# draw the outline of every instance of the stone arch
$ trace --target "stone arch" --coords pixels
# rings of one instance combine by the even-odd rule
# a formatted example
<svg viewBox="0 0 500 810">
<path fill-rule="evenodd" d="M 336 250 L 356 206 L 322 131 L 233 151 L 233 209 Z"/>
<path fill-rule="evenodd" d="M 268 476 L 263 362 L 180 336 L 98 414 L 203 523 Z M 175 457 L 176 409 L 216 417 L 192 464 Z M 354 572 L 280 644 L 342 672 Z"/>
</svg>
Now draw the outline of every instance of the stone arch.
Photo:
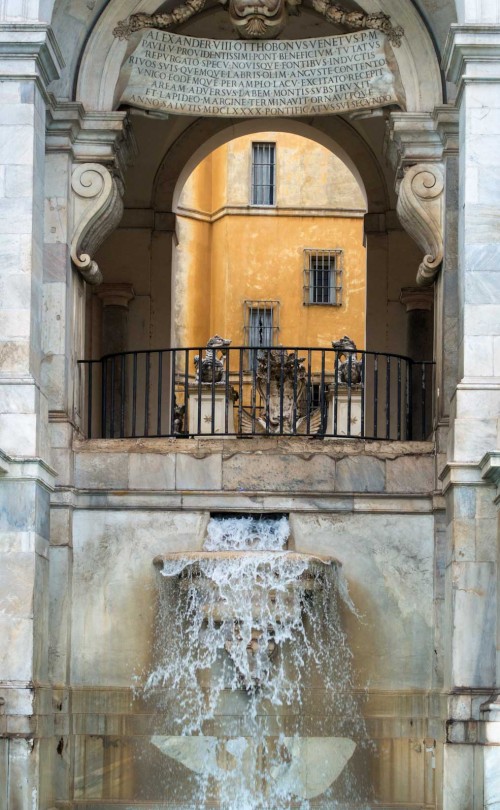
<svg viewBox="0 0 500 810">
<path fill-rule="evenodd" d="M 360 134 L 346 121 L 340 117 L 332 116 L 327 119 L 313 119 L 308 121 L 289 119 L 275 119 L 268 121 L 256 119 L 239 122 L 228 122 L 222 119 L 201 119 L 189 127 L 164 156 L 155 179 L 153 195 L 153 208 L 163 211 L 175 211 L 180 191 L 186 179 L 200 161 L 218 147 L 237 137 L 271 128 L 276 131 L 291 132 L 314 141 L 327 148 L 344 162 L 355 176 L 365 196 L 368 212 L 382 212 L 390 208 L 390 192 L 380 164 Z"/>
<path fill-rule="evenodd" d="M 116 109 L 119 101 L 115 95 L 121 65 L 127 51 L 127 42 L 114 39 L 112 32 L 119 21 L 132 13 L 140 12 L 153 13 L 162 5 L 156 0 L 110 0 L 97 21 L 84 49 L 81 61 L 77 85 L 76 100 L 82 102 L 87 109 L 102 111 Z M 378 6 L 391 16 L 394 22 L 403 26 L 406 34 L 402 44 L 395 54 L 406 95 L 407 111 L 412 112 L 431 111 L 436 105 L 443 102 L 442 83 L 439 63 L 433 42 L 422 17 L 410 0 L 386 0 Z M 321 33 L 331 32 L 331 27 L 324 23 Z"/>
</svg>

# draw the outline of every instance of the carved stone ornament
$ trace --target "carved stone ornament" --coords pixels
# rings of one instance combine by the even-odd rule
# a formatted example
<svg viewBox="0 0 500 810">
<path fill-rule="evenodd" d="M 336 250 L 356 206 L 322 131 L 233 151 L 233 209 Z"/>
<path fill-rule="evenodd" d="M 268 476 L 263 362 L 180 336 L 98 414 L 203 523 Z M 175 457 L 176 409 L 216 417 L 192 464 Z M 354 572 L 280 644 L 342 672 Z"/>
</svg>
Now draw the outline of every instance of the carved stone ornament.
<svg viewBox="0 0 500 810">
<path fill-rule="evenodd" d="M 111 232 L 116 228 L 123 214 L 123 185 L 120 179 L 114 176 L 105 166 L 95 163 L 87 163 L 76 166 L 72 174 L 71 184 L 73 193 L 73 204 L 74 228 L 71 244 L 71 258 L 74 265 L 88 284 L 97 285 L 102 282 L 102 273 L 93 257 L 100 246 Z"/>
<path fill-rule="evenodd" d="M 401 224 L 425 254 L 417 274 L 417 285 L 428 286 L 433 283 L 443 261 L 444 176 L 444 172 L 442 163 L 430 163 L 428 164 L 417 164 L 407 169 L 400 186 L 397 210 Z"/>
<path fill-rule="evenodd" d="M 231 340 L 225 339 L 218 335 L 216 335 L 209 339 L 204 358 L 197 355 L 194 356 L 194 363 L 196 371 L 196 382 L 221 383 L 225 382 L 224 371 L 225 359 L 225 354 L 231 343 Z M 222 355 L 219 359 L 217 356 L 217 351 Z"/>
<path fill-rule="evenodd" d="M 283 349 L 272 349 L 259 352 L 256 373 L 256 386 L 264 405 L 264 416 L 253 416 L 243 409 L 241 415 L 241 432 L 270 433 L 305 434 L 306 432 L 315 433 L 321 429 L 321 409 L 310 410 L 309 417 L 303 415 L 306 386 L 306 370 L 303 365 L 304 359 L 296 356 L 295 352 L 288 352 Z"/>
<path fill-rule="evenodd" d="M 357 358 L 357 350 L 354 341 L 347 336 L 336 341 L 332 341 L 332 347 L 338 354 L 338 370 L 337 379 L 340 384 L 359 385 L 362 381 L 362 360 Z"/>
<path fill-rule="evenodd" d="M 218 0 L 228 11 L 232 25 L 241 37 L 247 39 L 265 39 L 276 38 L 286 26 L 288 14 L 298 15 L 302 0 Z M 389 16 L 381 12 L 375 13 L 366 13 L 362 11 L 349 11 L 329 0 L 312 0 L 313 8 L 329 22 L 338 25 L 345 25 L 351 30 L 374 29 L 384 32 L 393 46 L 399 47 L 404 33 L 402 26 L 393 26 Z M 155 14 L 137 13 L 120 22 L 113 32 L 114 36 L 121 39 L 128 39 L 130 35 L 144 28 L 154 28 L 168 31 L 172 26 L 185 22 L 204 9 L 207 0 L 187 0 L 169 13 L 160 12 Z"/>
</svg>

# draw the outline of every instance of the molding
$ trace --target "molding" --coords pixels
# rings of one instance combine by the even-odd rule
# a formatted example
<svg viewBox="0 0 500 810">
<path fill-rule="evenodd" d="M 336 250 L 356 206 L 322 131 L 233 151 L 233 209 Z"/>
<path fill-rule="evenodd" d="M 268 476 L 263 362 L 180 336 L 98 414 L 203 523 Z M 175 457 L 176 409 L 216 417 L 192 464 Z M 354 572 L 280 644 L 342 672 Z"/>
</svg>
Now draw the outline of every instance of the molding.
<svg viewBox="0 0 500 810">
<path fill-rule="evenodd" d="M 54 33 L 50 25 L 41 23 L 5 23 L 0 23 L 0 75 L 4 78 L 11 79 L 41 78 L 45 86 L 60 77 L 60 71 L 64 68 L 65 63 Z M 9 63 L 9 68 L 6 72 L 2 66 L 4 62 Z M 13 75 L 16 71 L 11 69 L 15 65 L 18 69 L 17 75 Z M 26 71 L 20 70 L 21 66 L 25 67 Z"/>
<path fill-rule="evenodd" d="M 498 487 L 500 484 L 500 451 L 486 453 L 479 463 L 479 467 L 481 472 L 481 477 L 485 480 L 493 483 Z"/>
<path fill-rule="evenodd" d="M 484 481 L 482 478 L 479 464 L 471 462 L 448 462 L 439 473 L 438 477 L 442 482 L 442 494 L 444 495 L 450 487 L 455 485 L 476 486 L 484 485 Z"/>
<path fill-rule="evenodd" d="M 132 285 L 128 283 L 103 283 L 98 289 L 96 293 L 102 302 L 103 307 L 107 307 L 111 306 L 120 307 L 128 310 L 130 301 L 135 298 L 135 293 Z"/>
<path fill-rule="evenodd" d="M 50 94 L 47 114 L 46 137 L 46 153 L 58 152 L 68 152 L 75 163 L 100 163 L 113 169 L 123 179 L 124 172 L 139 152 L 128 113 L 121 111 L 100 112 L 88 111 L 78 102 L 60 101 Z"/>
<path fill-rule="evenodd" d="M 71 180 L 74 228 L 70 249 L 71 260 L 86 282 L 94 286 L 102 282 L 102 274 L 93 257 L 100 246 L 120 222 L 123 212 L 123 203 L 122 199 L 124 188 L 121 179 L 112 174 L 105 166 L 97 163 L 86 163 L 75 166 Z"/>
<path fill-rule="evenodd" d="M 443 258 L 444 182 L 444 165 L 440 163 L 419 163 L 407 169 L 400 185 L 397 210 L 400 221 L 405 229 L 425 253 L 417 273 L 417 286 L 428 286 L 433 284 L 441 266 Z"/>
<path fill-rule="evenodd" d="M 436 106 L 432 113 L 414 113 L 396 112 L 390 113 L 387 120 L 384 147 L 384 153 L 396 172 L 396 190 L 407 167 L 416 163 L 432 163 L 442 161 L 446 155 L 458 153 L 459 139 L 459 113 L 457 108 L 450 104 Z"/>
<path fill-rule="evenodd" d="M 4 476 L 10 480 L 29 481 L 37 481 L 49 490 L 54 492 L 57 472 L 40 458 L 34 457 L 28 458 L 22 457 L 10 456 L 0 449 L 0 483 Z"/>
<path fill-rule="evenodd" d="M 457 107 L 460 106 L 461 96 L 466 83 L 475 82 L 500 82 L 500 25 L 470 24 L 464 25 L 452 24 L 445 44 L 442 60 L 442 69 L 448 81 L 457 85 Z M 495 64 L 497 68 L 496 75 L 493 75 L 491 68 Z"/>
<path fill-rule="evenodd" d="M 327 208 L 309 208 L 274 206 L 234 205 L 223 206 L 211 213 L 178 205 L 176 213 L 180 216 L 210 223 L 215 222 L 227 216 L 256 216 L 334 218 L 365 218 L 365 209 Z"/>
<path fill-rule="evenodd" d="M 396 171 L 397 180 L 402 179 L 406 167 L 415 163 L 433 162 L 441 160 L 443 152 L 443 147 L 440 135 L 436 130 L 435 122 L 431 113 L 415 113 L 395 112 L 390 114 L 387 120 L 384 147 L 384 152 L 391 165 Z"/>
<path fill-rule="evenodd" d="M 406 307 L 406 313 L 416 310 L 422 311 L 431 311 L 434 303 L 434 291 L 428 287 L 406 287 L 401 289 L 399 302 Z"/>
</svg>

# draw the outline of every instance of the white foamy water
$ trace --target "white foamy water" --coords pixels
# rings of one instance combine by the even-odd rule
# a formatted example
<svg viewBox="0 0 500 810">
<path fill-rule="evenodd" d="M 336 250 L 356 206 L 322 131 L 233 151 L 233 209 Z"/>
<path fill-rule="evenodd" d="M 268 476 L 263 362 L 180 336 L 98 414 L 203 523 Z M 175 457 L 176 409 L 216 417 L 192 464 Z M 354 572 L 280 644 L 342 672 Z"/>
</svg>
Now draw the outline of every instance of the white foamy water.
<svg viewBox="0 0 500 810">
<path fill-rule="evenodd" d="M 208 551 L 222 551 L 227 550 L 240 551 L 252 549 L 257 550 L 277 551 L 285 549 L 290 535 L 289 521 L 286 517 L 272 518 L 250 516 L 219 518 L 211 518 L 207 527 L 207 538 L 204 544 L 204 549 Z"/>
<path fill-rule="evenodd" d="M 212 518 L 203 552 L 178 559 L 172 555 L 163 562 L 162 575 L 168 580 L 160 590 L 159 626 L 156 642 L 157 666 L 147 679 L 145 691 L 152 695 L 166 692 L 165 706 L 174 734 L 153 737 L 152 743 L 166 755 L 188 768 L 193 806 L 202 808 L 213 802 L 223 810 L 276 810 L 293 807 L 308 810 L 311 800 L 324 794 L 326 803 L 313 806 L 335 808 L 355 806 L 344 801 L 360 799 L 349 775 L 344 772 L 365 730 L 352 689 L 350 653 L 339 619 L 337 565 L 286 550 L 290 527 L 287 518 Z M 342 773 L 343 782 L 338 804 L 335 798 L 335 783 Z"/>
</svg>

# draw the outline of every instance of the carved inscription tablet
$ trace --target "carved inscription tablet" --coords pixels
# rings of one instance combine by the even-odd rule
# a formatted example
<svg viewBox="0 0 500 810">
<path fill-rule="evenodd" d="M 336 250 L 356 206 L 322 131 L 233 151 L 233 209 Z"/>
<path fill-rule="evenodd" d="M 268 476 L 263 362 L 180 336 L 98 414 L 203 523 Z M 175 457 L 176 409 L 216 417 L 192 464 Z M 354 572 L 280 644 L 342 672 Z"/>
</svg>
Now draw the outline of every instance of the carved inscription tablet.
<svg viewBox="0 0 500 810">
<path fill-rule="evenodd" d="M 336 113 L 373 108 L 394 104 L 404 105 L 398 79 L 397 65 L 390 45 L 385 35 L 377 30 L 366 30 L 350 34 L 312 39 L 248 41 L 204 39 L 151 29 L 141 34 L 138 43 L 123 65 L 119 85 L 121 89 L 117 102 L 156 112 L 208 116 L 252 117 L 295 116 Z"/>
</svg>

